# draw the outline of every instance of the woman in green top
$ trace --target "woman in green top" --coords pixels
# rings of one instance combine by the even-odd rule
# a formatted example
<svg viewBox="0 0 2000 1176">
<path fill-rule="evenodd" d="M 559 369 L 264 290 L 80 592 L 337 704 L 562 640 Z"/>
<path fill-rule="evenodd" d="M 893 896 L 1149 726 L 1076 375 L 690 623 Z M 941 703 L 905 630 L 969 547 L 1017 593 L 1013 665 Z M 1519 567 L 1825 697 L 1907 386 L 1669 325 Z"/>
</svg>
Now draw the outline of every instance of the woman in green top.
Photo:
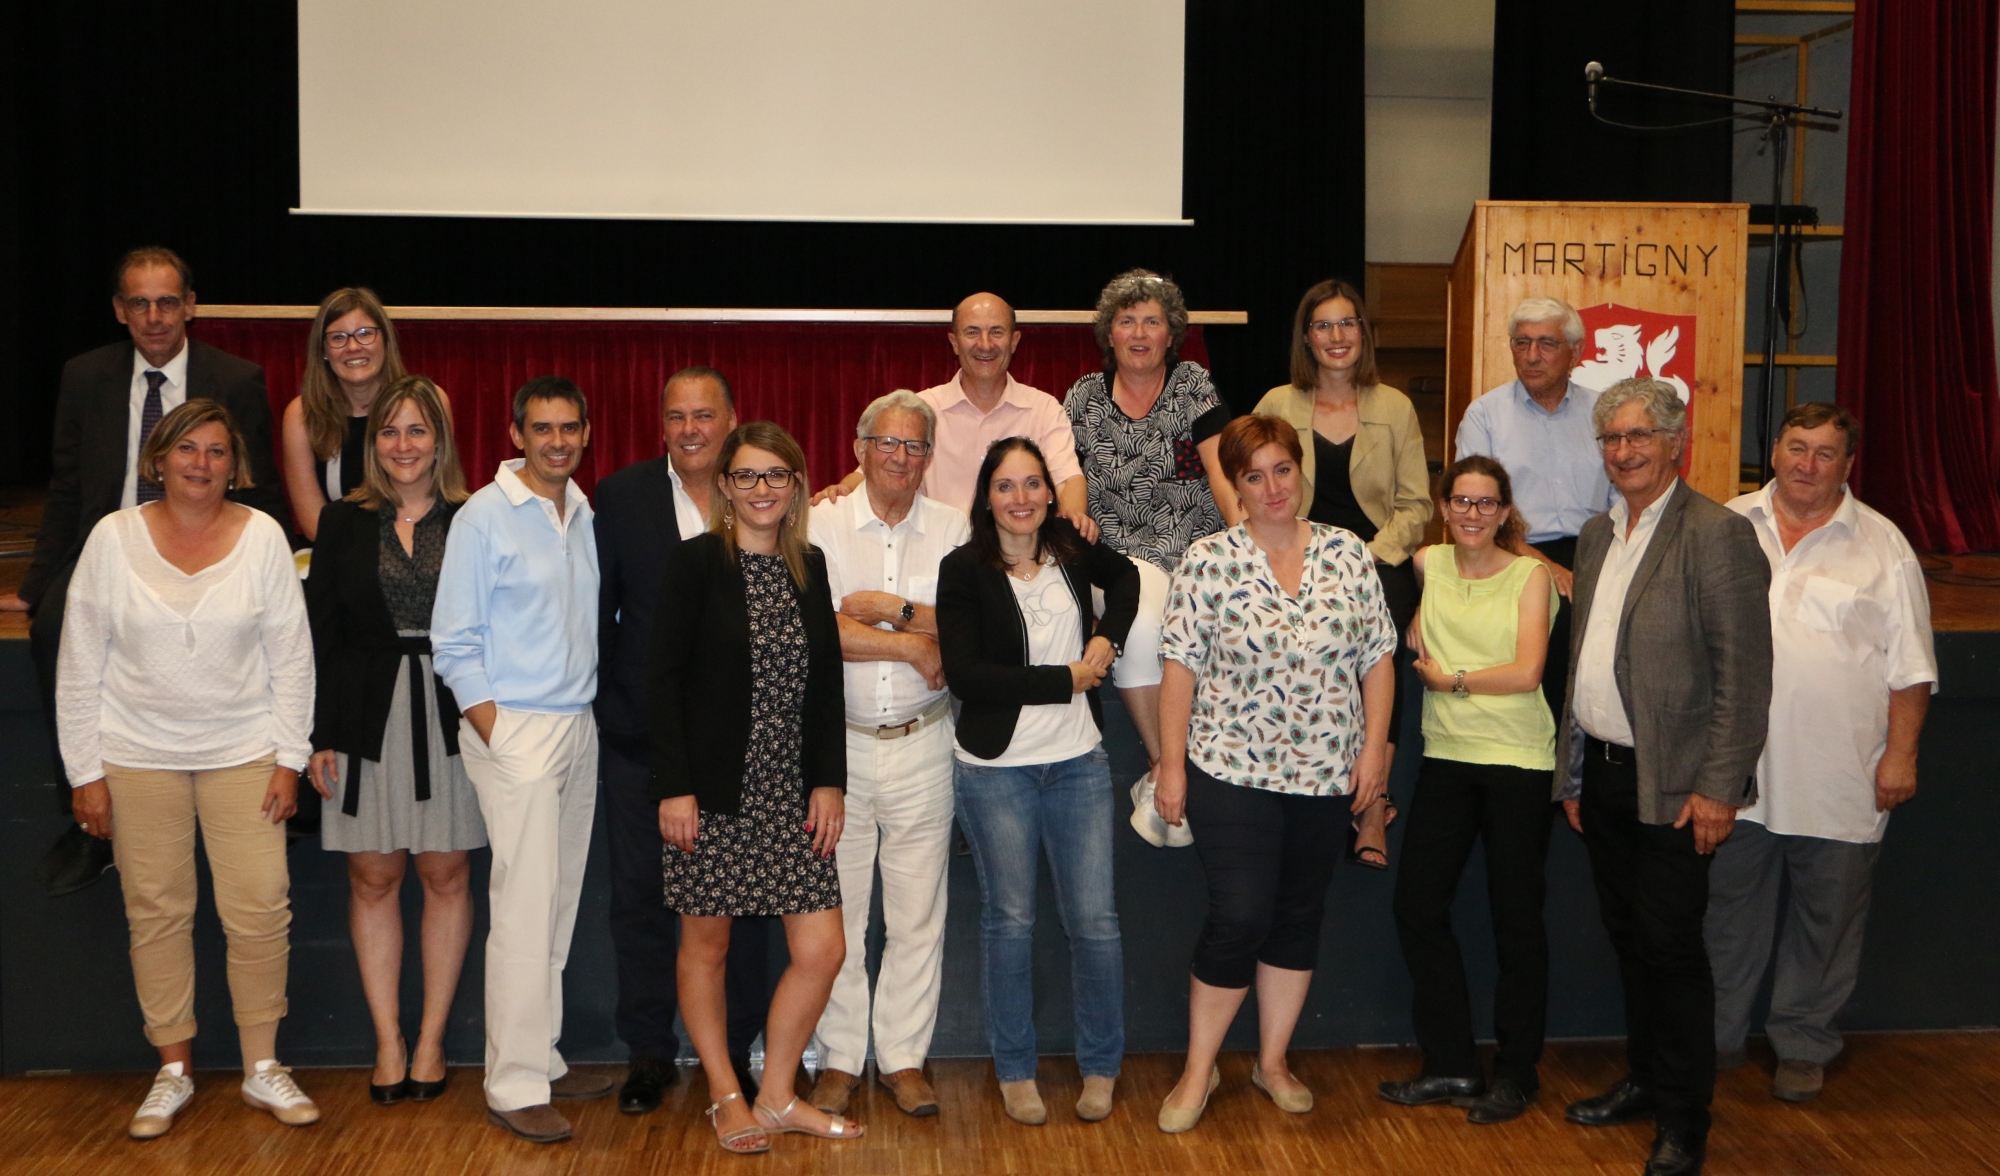
<svg viewBox="0 0 2000 1176">
<path fill-rule="evenodd" d="M 1461 458 L 1444 473 L 1444 516 L 1452 543 L 1418 550 L 1414 558 L 1423 596 L 1413 635 L 1416 671 L 1425 685 L 1422 722 L 1425 751 L 1403 848 L 1394 909 L 1405 960 L 1413 978 L 1413 1021 L 1424 1065 L 1416 1079 L 1379 1084 L 1381 1097 L 1409 1106 L 1449 1101 L 1470 1107 L 1468 1120 L 1483 1125 L 1515 1118 L 1536 1100 L 1547 996 L 1547 939 L 1543 920 L 1544 864 L 1550 836 L 1554 725 L 1540 687 L 1557 600 L 1544 565 L 1518 553 L 1527 528 L 1515 512 L 1507 471 L 1487 456 Z M 1469 990 L 1451 916 L 1454 894 L 1476 838 L 1485 840 L 1488 886 L 1498 959 L 1494 1020 L 1499 1049 L 1490 1090 L 1475 1055 Z"/>
</svg>

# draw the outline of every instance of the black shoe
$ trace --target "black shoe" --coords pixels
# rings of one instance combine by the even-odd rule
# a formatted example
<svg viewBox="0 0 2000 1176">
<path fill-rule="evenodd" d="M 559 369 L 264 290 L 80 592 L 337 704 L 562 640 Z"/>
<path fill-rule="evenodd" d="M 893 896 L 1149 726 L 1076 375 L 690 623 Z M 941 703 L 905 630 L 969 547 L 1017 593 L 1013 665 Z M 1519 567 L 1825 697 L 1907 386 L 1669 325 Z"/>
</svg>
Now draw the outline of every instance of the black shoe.
<svg viewBox="0 0 2000 1176">
<path fill-rule="evenodd" d="M 1387 1081 L 1377 1084 L 1378 1095 L 1386 1100 L 1406 1106 L 1418 1106 L 1448 1103 L 1465 1107 L 1486 1094 L 1486 1085 L 1482 1079 L 1425 1076 L 1409 1081 Z"/>
<path fill-rule="evenodd" d="M 1498 1078 L 1487 1094 L 1471 1103 L 1467 1117 L 1468 1122 L 1477 1125 L 1491 1125 L 1506 1122 L 1518 1117 L 1536 1102 L 1536 1092 L 1525 1090 L 1512 1078 Z"/>
<path fill-rule="evenodd" d="M 759 1094 L 760 1086 L 752 1071 L 751 1059 L 746 1055 L 731 1055 L 731 1064 L 743 1093 L 746 1102 L 755 1103 Z"/>
<path fill-rule="evenodd" d="M 99 880 L 113 865 L 113 849 L 110 841 L 93 836 L 73 822 L 58 838 L 45 855 L 40 864 L 40 875 L 48 898 L 57 898 L 83 890 Z"/>
<path fill-rule="evenodd" d="M 1651 1116 L 1656 1108 L 1652 1093 L 1628 1075 L 1601 1095 L 1581 1100 L 1568 1106 L 1564 1117 L 1572 1123 L 1592 1127 L 1617 1126 Z"/>
<path fill-rule="evenodd" d="M 395 1083 L 384 1085 L 369 1083 L 369 1091 L 371 1099 L 377 1105 L 388 1106 L 400 1103 L 410 1097 L 410 1082 L 407 1078 Z"/>
<path fill-rule="evenodd" d="M 449 1070 L 447 1066 L 443 1077 L 435 1081 L 420 1081 L 413 1078 L 406 1078 L 407 1095 L 411 1101 L 420 1102 L 432 1101 L 442 1095 L 449 1083 Z"/>
<path fill-rule="evenodd" d="M 672 1061 L 650 1056 L 632 1058 L 627 1077 L 618 1094 L 618 1105 L 621 1112 L 632 1115 L 651 1113 L 661 1105 L 665 1089 L 673 1084 L 678 1076 Z"/>
<path fill-rule="evenodd" d="M 1660 1127 L 1657 1131 L 1650 1156 L 1643 1171 L 1643 1176 L 1699 1176 L 1705 1160 L 1706 1133 L 1680 1128 Z"/>
</svg>

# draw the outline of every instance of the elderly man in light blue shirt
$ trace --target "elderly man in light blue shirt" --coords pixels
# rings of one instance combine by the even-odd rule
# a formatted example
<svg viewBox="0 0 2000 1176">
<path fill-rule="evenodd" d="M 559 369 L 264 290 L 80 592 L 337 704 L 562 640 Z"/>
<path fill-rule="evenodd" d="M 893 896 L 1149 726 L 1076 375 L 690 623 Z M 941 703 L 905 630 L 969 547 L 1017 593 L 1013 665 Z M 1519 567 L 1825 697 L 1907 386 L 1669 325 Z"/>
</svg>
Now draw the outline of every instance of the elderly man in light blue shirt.
<svg viewBox="0 0 2000 1176">
<path fill-rule="evenodd" d="M 570 1126 L 550 1100 L 598 1097 L 611 1091 L 607 1077 L 571 1073 L 556 1048 L 562 1024 L 562 976 L 580 897 L 595 805 L 598 746 L 591 706 L 596 693 L 599 576 L 590 506 L 570 478 L 589 441 L 587 406 L 576 384 L 542 376 L 525 384 L 515 397 L 512 440 L 525 456 L 501 464 L 494 481 L 473 495 L 453 520 L 438 585 L 431 629 L 434 665 L 462 707 L 461 748 L 491 843 L 490 930 L 485 956 L 486 1099 L 492 1121 L 535 1143 L 569 1138 Z"/>
<path fill-rule="evenodd" d="M 1614 498 L 1591 421 L 1597 393 L 1568 379 L 1578 360 L 1585 330 L 1580 316 L 1569 304 L 1553 297 L 1522 300 L 1509 316 L 1508 331 L 1516 378 L 1472 401 L 1455 433 L 1455 460 L 1478 454 L 1496 459 L 1509 473 L 1516 512 L 1527 525 L 1528 553 L 1546 564 L 1563 599 L 1550 639 L 1550 651 L 1567 650 L 1570 637 L 1570 596 L 1576 537 L 1586 520 L 1609 509 Z M 1565 683 L 1561 673 L 1544 674 L 1543 691 L 1553 713 L 1561 716 Z"/>
</svg>

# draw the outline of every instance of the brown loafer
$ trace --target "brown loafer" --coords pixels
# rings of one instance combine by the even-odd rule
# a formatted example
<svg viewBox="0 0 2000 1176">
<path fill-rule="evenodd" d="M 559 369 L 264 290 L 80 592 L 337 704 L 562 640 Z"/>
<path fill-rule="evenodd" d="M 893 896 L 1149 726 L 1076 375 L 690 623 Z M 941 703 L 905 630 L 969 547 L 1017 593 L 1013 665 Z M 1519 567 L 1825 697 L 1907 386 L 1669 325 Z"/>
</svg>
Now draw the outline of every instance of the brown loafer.
<svg viewBox="0 0 2000 1176">
<path fill-rule="evenodd" d="M 930 1117 L 938 1115 L 940 1110 L 934 1090 L 926 1080 L 920 1068 L 910 1068 L 886 1073 L 878 1072 L 878 1081 L 893 1093 L 898 1110 L 913 1117 Z"/>
<path fill-rule="evenodd" d="M 552 1099 L 578 1101 L 600 1098 L 610 1094 L 616 1085 L 615 1080 L 607 1075 L 581 1072 L 571 1068 L 562 1076 L 551 1081 L 550 1092 Z"/>
<path fill-rule="evenodd" d="M 536 1143 L 551 1143 L 571 1138 L 571 1124 L 549 1104 L 539 1104 L 514 1110 L 503 1111 L 489 1107 L 489 1120 L 495 1124 L 504 1127 L 521 1139 Z"/>
<path fill-rule="evenodd" d="M 852 1095 L 862 1080 L 857 1075 L 829 1068 L 822 1071 L 808 1100 L 810 1105 L 830 1115 L 845 1114 Z"/>
</svg>

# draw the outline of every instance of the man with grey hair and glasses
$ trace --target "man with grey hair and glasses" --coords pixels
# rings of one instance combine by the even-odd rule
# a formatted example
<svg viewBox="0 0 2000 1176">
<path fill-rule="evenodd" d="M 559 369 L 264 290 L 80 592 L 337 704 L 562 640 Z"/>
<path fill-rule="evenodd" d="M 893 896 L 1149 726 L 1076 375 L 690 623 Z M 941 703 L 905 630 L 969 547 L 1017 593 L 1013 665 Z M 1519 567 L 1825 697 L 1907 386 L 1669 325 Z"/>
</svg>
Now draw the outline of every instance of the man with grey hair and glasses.
<svg viewBox="0 0 2000 1176">
<path fill-rule="evenodd" d="M 1572 622 L 1572 574 L 1577 536 L 1586 520 L 1608 509 L 1614 496 L 1595 442 L 1591 411 L 1596 393 L 1568 378 L 1579 361 L 1585 326 L 1570 304 L 1555 298 L 1528 298 L 1517 305 L 1509 316 L 1508 335 L 1516 377 L 1471 402 L 1456 430 L 1454 460 L 1478 454 L 1497 459 L 1510 473 L 1517 513 L 1527 525 L 1528 553 L 1546 564 L 1563 599 L 1551 636 L 1550 650 L 1566 649 Z M 1564 685 L 1561 674 L 1544 674 L 1543 690 L 1553 715 L 1562 714 Z"/>
<path fill-rule="evenodd" d="M 1606 1127 L 1652 1117 L 1657 1131 L 1645 1176 L 1692 1176 L 1703 1167 L 1714 1087 L 1716 991 L 1703 934 L 1713 850 L 1730 836 L 1738 810 L 1756 802 L 1756 769 L 1766 739 L 1773 668 L 1769 565 L 1750 521 L 1694 491 L 1677 476 L 1687 438 L 1686 409 L 1671 385 L 1643 378 L 1619 381 L 1599 396 L 1591 413 L 1604 470 L 1619 496 L 1608 511 L 1585 522 L 1578 537 L 1574 598 L 1578 619 L 1568 654 L 1569 702 L 1557 729 L 1555 794 L 1587 845 L 1603 922 L 1620 961 L 1630 1072 L 1604 1093 L 1570 1105 L 1565 1117 L 1581 1126 Z"/>
<path fill-rule="evenodd" d="M 846 666 L 847 818 L 837 848 L 847 953 L 816 1031 L 824 1067 L 810 1101 L 828 1114 L 842 1114 L 861 1079 L 872 1031 L 878 1077 L 904 1113 L 921 1117 L 938 1114 L 937 1097 L 923 1074 L 939 1002 L 953 803 L 953 722 L 937 639 L 935 604 L 940 560 L 970 537 L 968 515 L 921 493 L 936 441 L 937 414 L 922 396 L 900 389 L 871 402 L 860 417 L 854 449 L 862 477 L 858 491 L 811 509 L 810 540 L 824 552 Z M 881 874 L 885 937 L 871 1013 L 866 948 L 877 865 Z"/>
</svg>

